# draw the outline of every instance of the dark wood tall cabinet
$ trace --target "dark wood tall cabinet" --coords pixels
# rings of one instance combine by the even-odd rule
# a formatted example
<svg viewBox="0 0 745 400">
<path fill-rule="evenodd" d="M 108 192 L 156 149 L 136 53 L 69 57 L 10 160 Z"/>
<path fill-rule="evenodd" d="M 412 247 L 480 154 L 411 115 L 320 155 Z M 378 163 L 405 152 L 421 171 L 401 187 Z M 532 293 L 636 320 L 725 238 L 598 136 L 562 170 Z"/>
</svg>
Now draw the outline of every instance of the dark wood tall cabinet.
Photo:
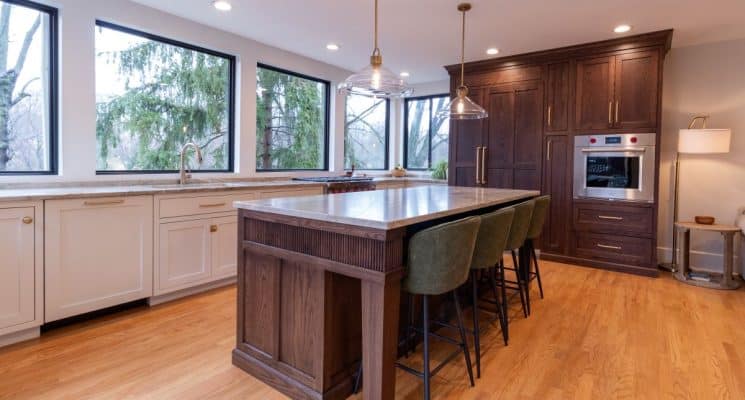
<svg viewBox="0 0 745 400">
<path fill-rule="evenodd" d="M 535 189 L 553 197 L 541 244 L 543 258 L 648 275 L 657 275 L 655 266 L 657 202 L 641 203 L 572 198 L 574 136 L 579 135 L 619 133 L 657 133 L 658 156 L 661 126 L 662 63 L 672 38 L 672 30 L 667 30 L 593 43 L 469 63 L 465 67 L 465 83 L 471 89 L 470 97 L 489 112 L 489 118 L 481 121 L 451 121 L 449 180 L 450 185 Z M 623 223 L 612 225 L 590 223 L 593 213 L 587 210 L 608 210 L 624 215 L 624 220 L 647 219 L 643 229 Z M 451 91 L 454 96 L 460 65 L 446 66 L 451 76 Z M 617 248 L 628 249 L 633 255 L 624 251 L 607 251 L 607 242 L 618 243 Z M 654 176 L 659 175 L 659 165 Z"/>
</svg>

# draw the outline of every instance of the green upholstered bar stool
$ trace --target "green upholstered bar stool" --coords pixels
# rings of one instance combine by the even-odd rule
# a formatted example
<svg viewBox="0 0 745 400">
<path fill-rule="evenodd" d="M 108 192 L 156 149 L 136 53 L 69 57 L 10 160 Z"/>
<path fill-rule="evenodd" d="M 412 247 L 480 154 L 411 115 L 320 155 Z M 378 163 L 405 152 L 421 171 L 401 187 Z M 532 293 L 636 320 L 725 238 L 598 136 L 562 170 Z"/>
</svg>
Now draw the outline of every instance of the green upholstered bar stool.
<svg viewBox="0 0 745 400">
<path fill-rule="evenodd" d="M 478 286 L 479 288 L 479 272 L 487 271 L 488 279 L 493 292 L 494 300 L 489 302 L 495 305 L 500 324 L 505 345 L 508 343 L 508 323 L 505 305 L 505 298 L 504 271 L 502 267 L 502 257 L 507 245 L 515 212 L 514 208 L 507 208 L 490 213 L 481 215 L 481 221 L 471 266 L 472 295 L 473 307 L 473 331 L 477 377 L 481 377 L 481 360 L 479 316 L 480 312 Z M 501 300 L 497 288 L 499 280 L 502 289 Z"/>
<path fill-rule="evenodd" d="M 525 243 L 531 223 L 533 211 L 536 203 L 532 200 L 518 204 L 512 207 L 514 210 L 514 216 L 510 233 L 507 241 L 506 250 L 510 251 L 513 262 L 513 268 L 507 268 L 502 264 L 501 272 L 504 273 L 504 269 L 515 271 L 516 281 L 511 281 L 505 280 L 502 284 L 504 288 L 516 290 L 519 292 L 524 315 L 526 318 L 529 314 L 526 275 L 524 268 L 520 268 L 522 264 L 518 262 L 517 252 Z"/>
<path fill-rule="evenodd" d="M 528 285 L 533 279 L 537 280 L 538 285 L 541 298 L 544 298 L 539 266 L 535 246 L 535 241 L 539 238 L 542 233 L 551 199 L 551 195 L 546 195 L 533 199 L 535 205 L 532 216 L 530 226 L 524 246 L 525 246 L 531 262 L 527 263 L 528 267 Z M 530 310 L 529 296 L 528 294 L 528 307 Z M 529 269 L 534 267 L 534 271 Z"/>
<path fill-rule="evenodd" d="M 419 371 L 397 362 L 398 367 L 424 379 L 424 399 L 430 399 L 430 379 L 448 362 L 461 353 L 464 357 L 471 385 L 474 385 L 470 356 L 463 321 L 461 307 L 455 290 L 468 280 L 475 244 L 481 221 L 481 217 L 471 217 L 428 228 L 414 234 L 409 241 L 406 271 L 403 287 L 410 294 L 422 297 L 422 330 L 414 329 L 423 336 L 423 371 Z M 455 305 L 460 341 L 431 332 L 429 327 L 431 323 L 429 305 L 430 296 L 447 294 L 451 293 Z M 430 369 L 430 336 L 460 347 L 433 369 Z"/>
</svg>

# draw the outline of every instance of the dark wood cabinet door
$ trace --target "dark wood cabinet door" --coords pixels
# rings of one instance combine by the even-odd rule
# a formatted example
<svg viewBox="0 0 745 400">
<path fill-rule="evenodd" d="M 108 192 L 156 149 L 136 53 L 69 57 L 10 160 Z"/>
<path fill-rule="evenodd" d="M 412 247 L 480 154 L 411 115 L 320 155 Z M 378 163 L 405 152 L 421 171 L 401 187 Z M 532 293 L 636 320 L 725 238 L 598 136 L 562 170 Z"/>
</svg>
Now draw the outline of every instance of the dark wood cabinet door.
<svg viewBox="0 0 745 400">
<path fill-rule="evenodd" d="M 484 120 L 451 120 L 449 143 L 449 163 L 448 180 L 450 185 L 461 186 L 477 186 L 477 152 L 479 147 L 482 146 L 484 126 L 485 124 Z M 483 101 L 482 95 L 483 91 L 479 89 L 471 89 L 469 95 L 471 99 L 481 105 Z"/>
<path fill-rule="evenodd" d="M 498 169 L 512 169 L 514 162 L 515 136 L 515 86 L 511 84 L 497 86 L 489 89 L 487 102 L 489 117 L 487 121 L 486 136 L 484 140 L 484 144 L 487 148 L 487 154 L 485 160 L 487 170 Z"/>
<path fill-rule="evenodd" d="M 571 207 L 571 193 L 572 175 L 570 159 L 570 145 L 568 136 L 546 136 L 545 144 L 543 193 L 551 195 L 551 202 L 543 232 L 542 250 L 548 253 L 559 254 L 567 254 L 568 248 L 568 238 L 570 231 L 569 219 Z"/>
<path fill-rule="evenodd" d="M 563 132 L 569 130 L 569 100 L 570 78 L 570 62 L 563 62 L 548 64 L 546 69 L 547 71 L 545 127 L 547 132 Z"/>
<path fill-rule="evenodd" d="M 613 127 L 613 113 L 614 99 L 613 92 L 614 64 L 615 58 L 611 56 L 601 57 L 577 60 L 576 69 L 576 81 L 575 130 L 584 130 L 607 129 Z"/>
<path fill-rule="evenodd" d="M 614 127 L 619 128 L 646 128 L 655 129 L 657 125 L 658 99 L 659 54 L 658 50 L 652 50 L 616 55 L 615 60 L 615 84 Z"/>
<path fill-rule="evenodd" d="M 544 98 L 543 81 L 533 81 L 515 85 L 514 111 L 515 115 L 514 120 L 514 150 L 515 188 L 540 190 L 540 172 L 541 168 L 543 127 L 542 121 Z"/>
</svg>

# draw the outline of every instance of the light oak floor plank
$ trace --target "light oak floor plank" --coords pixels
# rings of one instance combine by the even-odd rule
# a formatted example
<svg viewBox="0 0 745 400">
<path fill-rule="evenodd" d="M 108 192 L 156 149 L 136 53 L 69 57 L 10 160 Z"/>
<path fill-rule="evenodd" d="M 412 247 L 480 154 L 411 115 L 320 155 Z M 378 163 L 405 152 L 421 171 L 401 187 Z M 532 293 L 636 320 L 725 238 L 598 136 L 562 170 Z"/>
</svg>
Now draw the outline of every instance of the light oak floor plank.
<svg viewBox="0 0 745 400">
<path fill-rule="evenodd" d="M 443 369 L 433 382 L 433 398 L 437 399 L 745 399 L 745 290 L 730 292 L 691 287 L 666 276 L 654 279 L 543 261 L 542 268 L 546 299 L 540 300 L 535 285 L 532 292 L 533 314 L 524 320 L 518 302 L 511 305 L 511 342 L 506 348 L 502 343 L 498 326 L 491 326 L 483 338 L 482 377 L 474 388 L 468 387 L 464 364 L 460 359 Z M 150 308 L 142 307 L 47 332 L 40 339 L 0 349 L 0 399 L 284 399 L 282 395 L 231 365 L 230 355 L 235 339 L 235 286 Z M 398 399 L 421 399 L 423 387 L 418 379 L 399 371 L 396 392 Z M 445 344 L 433 346 L 435 361 L 452 349 Z M 405 361 L 419 368 L 421 358 L 415 355 Z"/>
</svg>

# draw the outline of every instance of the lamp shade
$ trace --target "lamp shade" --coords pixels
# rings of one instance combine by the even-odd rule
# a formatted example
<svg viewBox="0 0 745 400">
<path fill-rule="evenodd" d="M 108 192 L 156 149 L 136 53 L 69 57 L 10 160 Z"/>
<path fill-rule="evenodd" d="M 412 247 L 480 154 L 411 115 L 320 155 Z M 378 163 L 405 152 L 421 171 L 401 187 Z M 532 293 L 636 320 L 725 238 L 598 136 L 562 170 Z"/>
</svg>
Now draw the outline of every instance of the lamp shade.
<svg viewBox="0 0 745 400">
<path fill-rule="evenodd" d="M 679 131 L 678 148 L 678 152 L 690 154 L 704 154 L 727 153 L 730 151 L 731 129 L 682 129 Z"/>
</svg>

